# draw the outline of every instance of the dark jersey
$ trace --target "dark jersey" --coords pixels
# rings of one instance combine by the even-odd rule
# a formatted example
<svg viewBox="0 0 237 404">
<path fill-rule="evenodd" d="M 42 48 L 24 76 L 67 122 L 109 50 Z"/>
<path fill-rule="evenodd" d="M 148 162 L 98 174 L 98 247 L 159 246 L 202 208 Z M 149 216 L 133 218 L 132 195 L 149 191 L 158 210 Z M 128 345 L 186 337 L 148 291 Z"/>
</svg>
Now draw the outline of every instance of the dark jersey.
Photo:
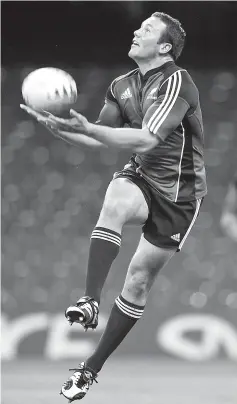
<svg viewBox="0 0 237 404">
<path fill-rule="evenodd" d="M 141 128 L 145 125 L 153 134 L 159 138 L 158 146 L 147 152 L 134 155 L 138 171 L 147 182 L 165 197 L 173 201 L 187 201 L 201 198 L 207 193 L 203 151 L 204 147 L 204 140 L 202 116 L 199 100 L 199 94 L 195 84 L 187 71 L 179 67 L 173 62 L 167 62 L 162 66 L 147 72 L 143 77 L 138 68 L 115 79 L 110 86 L 106 95 L 106 102 L 116 103 L 120 110 L 124 125 L 128 124 L 131 128 Z"/>
</svg>

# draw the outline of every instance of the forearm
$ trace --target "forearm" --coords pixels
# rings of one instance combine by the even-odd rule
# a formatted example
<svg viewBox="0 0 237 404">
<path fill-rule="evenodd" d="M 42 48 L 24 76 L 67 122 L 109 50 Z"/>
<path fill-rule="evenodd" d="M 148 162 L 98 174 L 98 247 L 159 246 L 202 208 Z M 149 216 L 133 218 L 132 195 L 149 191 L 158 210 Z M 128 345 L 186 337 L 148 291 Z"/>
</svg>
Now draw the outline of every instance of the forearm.
<svg viewBox="0 0 237 404">
<path fill-rule="evenodd" d="M 156 138 L 147 130 L 127 128 L 113 128 L 105 126 L 98 126 L 93 124 L 89 124 L 88 132 L 88 136 L 110 147 L 116 147 L 122 149 L 126 149 L 131 150 L 135 152 L 144 152 L 154 147 L 158 142 L 157 138 Z"/>
<path fill-rule="evenodd" d="M 68 131 L 58 131 L 58 132 L 54 134 L 59 138 L 69 143 L 74 146 L 85 146 L 91 148 L 107 148 L 107 146 L 99 141 L 91 137 L 89 137 L 83 134 L 67 132 Z"/>
</svg>

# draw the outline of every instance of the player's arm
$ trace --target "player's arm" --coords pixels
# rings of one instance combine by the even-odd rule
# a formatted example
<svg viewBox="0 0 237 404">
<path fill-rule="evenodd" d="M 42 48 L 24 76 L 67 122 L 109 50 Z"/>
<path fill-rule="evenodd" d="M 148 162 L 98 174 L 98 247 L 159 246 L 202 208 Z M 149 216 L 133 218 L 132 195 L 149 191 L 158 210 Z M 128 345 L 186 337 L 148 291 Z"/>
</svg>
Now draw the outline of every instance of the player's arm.
<svg viewBox="0 0 237 404">
<path fill-rule="evenodd" d="M 50 132 L 56 137 L 61 139 L 72 145 L 76 146 L 83 145 L 89 147 L 107 147 L 98 141 L 76 132 L 73 127 L 76 123 L 75 119 L 66 120 L 61 118 L 56 117 L 51 114 L 47 112 L 41 113 L 23 104 L 20 104 L 20 107 L 24 110 L 31 116 L 33 117 L 41 124 Z M 70 122 L 70 126 L 65 124 Z"/>
<path fill-rule="evenodd" d="M 222 228 L 225 234 L 230 237 L 233 241 L 237 242 L 237 178 L 236 176 L 236 180 L 229 185 L 229 187 L 226 198 L 225 199 L 221 217 L 220 222 Z"/>
<path fill-rule="evenodd" d="M 190 106 L 192 98 L 195 98 L 195 94 L 192 94 L 189 83 L 187 83 L 187 76 L 183 81 L 182 73 L 178 71 L 173 74 L 162 87 L 159 92 L 157 101 L 148 109 L 144 118 L 142 129 L 120 128 L 113 129 L 103 126 L 97 127 L 87 121 L 85 117 L 72 110 L 72 116 L 76 117 L 83 133 L 111 147 L 115 147 L 129 149 L 137 153 L 143 153 L 152 149 L 165 139 L 167 135 L 175 130 L 181 123 Z"/>
<path fill-rule="evenodd" d="M 44 114 L 40 114 L 40 113 L 27 106 L 21 104 L 21 108 L 23 109 L 36 119 L 37 121 L 43 125 L 55 136 L 75 146 L 79 146 L 84 145 L 84 146 L 97 148 L 100 147 L 104 148 L 108 146 L 95 139 L 89 137 L 84 134 L 80 133 L 77 126 L 77 119 L 75 118 L 67 119 L 67 120 L 53 116 L 53 115 L 46 112 Z M 96 125 L 100 125 L 102 124 L 110 126 L 120 126 L 124 123 L 118 106 L 115 102 L 111 102 L 107 100 L 104 105 L 95 124 Z"/>
<path fill-rule="evenodd" d="M 48 129 L 58 137 L 66 141 L 75 146 L 83 145 L 88 147 L 101 148 L 107 148 L 108 146 L 100 141 L 92 137 L 87 136 L 79 131 L 81 129 L 76 127 L 77 122 L 76 118 L 72 118 L 73 132 L 65 130 L 53 129 L 53 126 L 48 125 Z M 106 100 L 106 101 L 99 115 L 98 119 L 95 123 L 95 126 L 102 125 L 107 125 L 110 127 L 118 127 L 123 125 L 123 120 L 121 115 L 120 110 L 117 104 Z"/>
<path fill-rule="evenodd" d="M 41 113 L 25 105 L 21 104 L 20 106 L 40 123 L 44 126 L 55 136 L 75 146 L 84 146 L 98 148 L 107 148 L 108 146 L 100 141 L 81 133 L 78 127 L 76 118 L 67 119 L 63 119 L 55 116 L 45 111 Z M 114 95 L 113 96 L 112 85 L 111 84 L 107 91 L 105 99 L 105 103 L 100 113 L 95 125 L 105 125 L 111 127 L 120 127 L 124 125 L 124 121 L 121 112 L 120 108 Z"/>
</svg>

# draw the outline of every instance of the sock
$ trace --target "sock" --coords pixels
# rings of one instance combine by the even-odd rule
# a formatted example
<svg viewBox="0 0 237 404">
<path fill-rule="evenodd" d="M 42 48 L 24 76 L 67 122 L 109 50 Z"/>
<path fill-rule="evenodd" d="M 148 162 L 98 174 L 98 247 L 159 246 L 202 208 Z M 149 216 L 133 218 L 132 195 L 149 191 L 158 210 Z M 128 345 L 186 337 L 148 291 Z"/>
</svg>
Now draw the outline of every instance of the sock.
<svg viewBox="0 0 237 404">
<path fill-rule="evenodd" d="M 96 373 L 100 371 L 103 365 L 108 358 L 120 344 L 132 328 L 136 323 L 138 319 L 142 316 L 145 306 L 139 306 L 126 301 L 121 295 L 115 299 L 115 303 L 113 307 L 105 330 L 94 353 L 88 358 L 86 362 L 86 366 L 92 368 Z"/>
<path fill-rule="evenodd" d="M 108 274 L 113 261 L 118 254 L 121 243 L 121 235 L 118 233 L 107 228 L 99 227 L 95 227 L 92 233 L 91 237 L 91 241 L 89 253 L 88 268 L 87 270 L 86 287 L 85 295 L 94 298 L 99 304 L 102 289 Z"/>
</svg>

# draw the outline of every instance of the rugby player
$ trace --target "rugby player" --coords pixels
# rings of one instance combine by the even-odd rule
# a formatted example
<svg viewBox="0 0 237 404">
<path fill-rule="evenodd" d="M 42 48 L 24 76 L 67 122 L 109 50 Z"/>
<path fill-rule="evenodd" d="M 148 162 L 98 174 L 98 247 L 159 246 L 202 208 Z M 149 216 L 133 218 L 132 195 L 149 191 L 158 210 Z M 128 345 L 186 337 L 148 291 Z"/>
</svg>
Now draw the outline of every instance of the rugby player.
<svg viewBox="0 0 237 404">
<path fill-rule="evenodd" d="M 97 327 L 101 292 L 112 263 L 119 251 L 123 226 L 127 223 L 135 223 L 142 226 L 142 235 L 136 251 L 130 263 L 124 285 L 120 295 L 116 298 L 105 330 L 93 354 L 78 366 L 71 377 L 64 384 L 60 392 L 71 401 L 83 398 L 107 359 L 120 344 L 136 323 L 143 313 L 149 292 L 159 271 L 164 267 L 175 253 L 181 249 L 198 215 L 203 198 L 207 191 L 203 153 L 204 143 L 203 125 L 198 90 L 189 73 L 175 64 L 182 51 L 186 34 L 179 21 L 164 13 L 156 12 L 142 23 L 141 27 L 135 32 L 129 55 L 139 67 L 115 79 L 109 87 L 105 99 L 105 104 L 96 123 L 90 123 L 83 115 L 71 110 L 72 119 L 66 120 L 49 115 L 44 117 L 26 106 L 21 106 L 59 137 L 75 145 L 84 145 L 94 147 L 109 147 L 130 150 L 133 154 L 130 160 L 123 169 L 115 174 L 108 187 L 98 221 L 91 236 L 85 294 L 75 305 L 68 308 L 65 313 L 68 321 L 81 323 L 87 329 Z"/>
</svg>

